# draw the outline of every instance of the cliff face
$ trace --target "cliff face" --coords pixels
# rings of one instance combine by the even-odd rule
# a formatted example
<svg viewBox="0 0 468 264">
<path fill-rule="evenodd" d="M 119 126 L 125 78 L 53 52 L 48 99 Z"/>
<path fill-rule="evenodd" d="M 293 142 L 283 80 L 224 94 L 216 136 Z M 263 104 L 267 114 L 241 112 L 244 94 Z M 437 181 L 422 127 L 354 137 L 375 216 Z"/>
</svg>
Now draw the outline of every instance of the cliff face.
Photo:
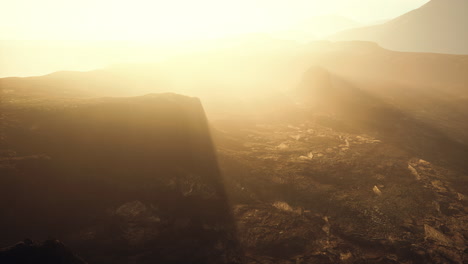
<svg viewBox="0 0 468 264">
<path fill-rule="evenodd" d="M 9 166 L 2 166 L 5 173 L 1 187 L 7 198 L 2 209 L 2 223 L 3 243 L 11 243 L 19 237 L 41 238 L 45 236 L 59 237 L 88 261 L 99 263 L 126 263 L 133 261 L 140 263 L 178 263 L 185 262 L 222 263 L 235 258 L 236 245 L 234 229 L 206 119 L 201 103 L 198 99 L 172 94 L 151 94 L 145 96 L 130 98 L 110 98 L 90 100 L 78 100 L 64 106 L 59 103 L 33 106 L 12 106 L 7 109 L 11 115 L 12 125 L 5 128 L 5 145 L 11 152 Z"/>
</svg>

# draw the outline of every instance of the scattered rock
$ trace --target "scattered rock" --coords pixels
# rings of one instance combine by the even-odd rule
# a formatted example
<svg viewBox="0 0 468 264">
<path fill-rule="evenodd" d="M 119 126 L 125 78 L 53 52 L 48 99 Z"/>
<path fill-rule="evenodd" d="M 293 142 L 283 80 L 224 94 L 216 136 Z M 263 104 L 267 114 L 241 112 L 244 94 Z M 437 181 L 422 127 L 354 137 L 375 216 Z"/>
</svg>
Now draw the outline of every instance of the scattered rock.
<svg viewBox="0 0 468 264">
<path fill-rule="evenodd" d="M 422 159 L 419 159 L 419 164 L 422 165 L 428 166 L 432 164 L 431 163 Z"/>
<path fill-rule="evenodd" d="M 343 262 L 344 261 L 348 260 L 352 258 L 352 253 L 348 252 L 346 253 L 340 253 L 340 258 Z"/>
<path fill-rule="evenodd" d="M 289 145 L 285 144 L 286 143 L 282 143 L 280 144 L 276 147 L 276 148 L 280 150 L 284 150 L 289 148 Z"/>
<path fill-rule="evenodd" d="M 382 193 L 380 189 L 376 186 L 373 187 L 373 192 L 377 195 L 379 196 L 383 194 Z"/>
<path fill-rule="evenodd" d="M 306 155 L 308 156 L 300 156 L 299 159 L 302 160 L 312 160 L 314 156 L 312 152 L 310 152 Z"/>
<path fill-rule="evenodd" d="M 276 207 L 278 209 L 285 211 L 291 211 L 292 213 L 293 209 L 290 205 L 285 202 L 279 201 L 275 202 L 274 201 L 273 206 Z"/>
<path fill-rule="evenodd" d="M 442 245 L 444 245 L 448 246 L 452 244 L 452 241 L 448 238 L 442 233 L 434 228 L 426 224 L 424 226 L 425 235 L 425 239 L 428 240 L 432 240 Z"/>
<path fill-rule="evenodd" d="M 324 216 L 323 219 L 325 222 L 325 223 L 322 228 L 322 229 L 327 235 L 328 237 L 330 234 L 330 232 L 331 226 L 329 222 L 329 220 L 327 216 Z"/>
<path fill-rule="evenodd" d="M 408 163 L 408 168 L 413 176 L 417 179 L 415 180 L 421 180 L 421 178 L 419 174 L 415 168 L 409 164 Z"/>
<path fill-rule="evenodd" d="M 444 185 L 440 180 L 433 180 L 435 181 L 431 181 L 431 184 L 438 192 L 445 193 L 447 192 L 447 190 Z"/>
</svg>

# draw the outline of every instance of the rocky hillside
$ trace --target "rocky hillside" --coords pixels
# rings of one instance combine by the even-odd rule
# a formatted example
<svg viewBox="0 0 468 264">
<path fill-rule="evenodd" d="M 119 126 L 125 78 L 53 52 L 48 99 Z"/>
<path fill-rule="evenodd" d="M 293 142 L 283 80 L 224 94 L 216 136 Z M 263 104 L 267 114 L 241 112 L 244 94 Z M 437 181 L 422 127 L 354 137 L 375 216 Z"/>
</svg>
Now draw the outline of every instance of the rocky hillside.
<svg viewBox="0 0 468 264">
<path fill-rule="evenodd" d="M 220 130 L 216 138 L 222 171 L 227 180 L 228 192 L 232 198 L 240 243 L 244 246 L 247 263 L 280 263 L 284 264 L 309 263 L 452 263 L 462 264 L 467 261 L 468 234 L 467 229 L 467 174 L 438 161 L 432 162 L 425 160 L 426 156 L 407 149 L 383 137 L 376 137 L 360 132 L 343 129 L 344 120 L 332 115 L 316 114 L 309 116 L 308 121 L 254 122 L 238 121 L 234 127 L 232 122 L 219 122 L 214 125 Z"/>
<path fill-rule="evenodd" d="M 2 111 L 4 115 L 1 166 L 2 174 L 0 187 L 3 198 L 1 202 L 1 245 L 13 244 L 20 237 L 39 239 L 57 236 L 90 263 L 179 263 L 183 262 L 200 263 L 231 263 L 235 261 L 237 244 L 233 222 L 203 109 L 198 99 L 171 94 L 151 94 L 132 98 L 109 98 L 90 100 L 75 99 L 70 101 L 54 100 L 2 104 Z"/>
<path fill-rule="evenodd" d="M 466 93 L 465 56 L 406 53 L 388 51 L 370 43 L 322 43 L 311 44 L 309 61 L 312 66 L 305 72 L 300 84 L 290 93 L 293 104 L 276 101 L 271 112 L 242 119 L 233 117 L 214 122 L 220 165 L 227 180 L 228 192 L 235 206 L 234 212 L 238 227 L 239 240 L 244 247 L 248 263 L 465 263 L 467 259 L 468 234 L 466 225 L 468 209 L 466 198 L 468 194 L 466 158 L 468 154 L 465 120 L 468 116 Z"/>
<path fill-rule="evenodd" d="M 410 53 L 389 51 L 369 42 L 344 42 L 340 43 L 318 43 L 311 45 L 310 50 L 309 63 L 314 66 L 307 70 L 296 90 L 300 100 L 306 100 L 310 106 L 312 101 L 345 114 L 352 120 L 350 115 L 354 113 L 354 119 L 359 118 L 364 122 L 379 121 L 381 125 L 393 126 L 395 119 L 404 120 L 403 127 L 410 127 L 419 122 L 425 132 L 416 132 L 423 136 L 428 131 L 436 131 L 459 143 L 468 144 L 468 139 L 465 132 L 468 128 L 463 121 L 468 118 L 467 100 L 468 96 L 468 78 L 465 73 L 468 69 L 468 57 L 463 55 L 451 55 L 420 53 Z M 390 134 L 400 137 L 397 133 L 390 132 L 393 128 L 389 127 L 386 131 Z"/>
<path fill-rule="evenodd" d="M 370 42 L 314 42 L 295 51 L 294 63 L 280 65 L 294 71 L 307 68 L 295 87 L 286 92 L 255 97 L 248 93 L 249 100 L 242 101 L 229 97 L 210 112 L 224 111 L 208 123 L 199 99 L 172 94 L 150 94 L 145 96 L 114 98 L 92 98 L 78 94 L 59 96 L 63 90 L 77 91 L 83 86 L 53 86 L 37 93 L 33 82 L 18 89 L 4 86 L 0 115 L 0 191 L 3 195 L 0 201 L 1 247 L 13 244 L 20 238 L 29 237 L 35 240 L 57 237 L 90 263 L 273 263 L 287 264 L 310 263 L 444 263 L 466 264 L 468 243 L 468 192 L 467 83 L 467 56 L 388 51 Z M 277 81 L 271 71 L 267 76 L 273 82 Z M 228 71 L 236 78 L 237 71 Z"/>
</svg>

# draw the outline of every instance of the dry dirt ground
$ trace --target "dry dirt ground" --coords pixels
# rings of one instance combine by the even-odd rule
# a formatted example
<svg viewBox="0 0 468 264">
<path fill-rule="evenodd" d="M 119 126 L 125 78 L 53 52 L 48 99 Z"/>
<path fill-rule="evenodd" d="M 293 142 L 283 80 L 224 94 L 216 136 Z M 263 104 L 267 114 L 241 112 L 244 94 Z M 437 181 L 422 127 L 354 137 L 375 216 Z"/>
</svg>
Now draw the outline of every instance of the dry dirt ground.
<svg viewBox="0 0 468 264">
<path fill-rule="evenodd" d="M 446 263 L 468 263 L 468 210 L 467 191 L 464 174 L 432 163 L 410 153 L 397 146 L 367 135 L 340 131 L 314 121 L 290 124 L 282 122 L 272 122 L 261 124 L 254 122 L 231 122 L 214 122 L 214 136 L 217 148 L 219 162 L 233 209 L 237 225 L 238 238 L 246 254 L 248 263 Z"/>
</svg>

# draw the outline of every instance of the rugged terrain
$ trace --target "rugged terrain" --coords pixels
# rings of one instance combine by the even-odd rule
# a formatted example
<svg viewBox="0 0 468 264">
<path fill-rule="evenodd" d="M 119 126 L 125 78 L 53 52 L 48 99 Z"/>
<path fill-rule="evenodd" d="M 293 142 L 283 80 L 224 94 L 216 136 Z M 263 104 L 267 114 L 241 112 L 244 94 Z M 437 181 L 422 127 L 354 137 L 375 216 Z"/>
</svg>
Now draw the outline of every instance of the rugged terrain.
<svg viewBox="0 0 468 264">
<path fill-rule="evenodd" d="M 0 247 L 11 245 L 26 237 L 39 241 L 53 237 L 59 239 L 89 263 L 311 263 L 466 263 L 468 251 L 468 197 L 467 96 L 467 56 L 392 52 L 370 43 L 350 42 L 338 43 L 316 42 L 295 52 L 294 64 L 274 65 L 277 70 L 299 71 L 303 78 L 283 91 L 269 91 L 259 98 L 246 93 L 248 100 L 227 96 L 207 108 L 208 120 L 202 104 L 209 97 L 196 98 L 173 94 L 151 94 L 133 97 L 109 97 L 115 88 L 117 94 L 137 79 L 123 76 L 113 81 L 109 72 L 61 73 L 44 77 L 0 80 L 1 100 L 0 144 L 1 232 Z M 141 82 L 154 91 L 160 89 L 153 78 Z M 214 102 L 226 87 L 221 86 L 210 102 Z M 262 78 L 274 76 L 263 68 Z M 250 61 L 241 59 L 242 63 L 231 65 L 234 69 Z M 187 65 L 187 73 L 201 62 Z M 262 64 L 252 64 L 243 74 Z M 227 74 L 235 78 L 237 73 L 229 69 Z M 133 93 L 141 92 L 137 85 Z"/>
<path fill-rule="evenodd" d="M 395 145 L 364 134 L 343 131 L 330 124 L 330 117 L 318 116 L 315 122 L 297 123 L 242 123 L 236 128 L 221 124 L 217 125 L 223 132 L 223 138 L 218 141 L 220 165 L 228 182 L 227 186 L 232 199 L 241 244 L 245 247 L 249 263 L 463 263 L 467 261 L 467 227 L 466 174 L 439 166 Z"/>
<path fill-rule="evenodd" d="M 198 99 L 174 94 L 151 94 L 144 96 L 129 98 L 106 98 L 87 100 L 38 99 L 34 102 L 21 100 L 2 104 L 1 193 L 1 246 L 8 246 L 25 237 L 41 241 L 49 237 L 59 238 L 79 255 L 91 263 L 230 263 L 239 256 L 232 214 L 228 204 L 203 108 Z"/>
</svg>

